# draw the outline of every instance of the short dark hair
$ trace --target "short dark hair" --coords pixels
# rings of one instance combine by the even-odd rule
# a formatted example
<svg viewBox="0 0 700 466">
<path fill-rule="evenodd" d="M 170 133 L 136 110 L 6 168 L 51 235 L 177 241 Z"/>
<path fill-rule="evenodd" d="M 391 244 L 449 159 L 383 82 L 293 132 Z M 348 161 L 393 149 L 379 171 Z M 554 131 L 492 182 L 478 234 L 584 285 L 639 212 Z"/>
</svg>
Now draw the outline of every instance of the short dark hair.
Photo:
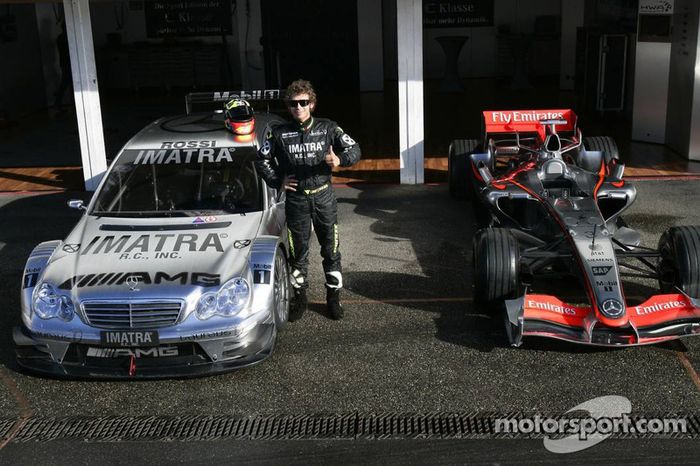
<svg viewBox="0 0 700 466">
<path fill-rule="evenodd" d="M 299 79 L 294 81 L 287 87 L 285 95 L 285 100 L 291 100 L 295 96 L 301 94 L 308 94 L 309 99 L 312 103 L 316 103 L 317 97 L 315 91 L 312 84 L 308 80 Z"/>
</svg>

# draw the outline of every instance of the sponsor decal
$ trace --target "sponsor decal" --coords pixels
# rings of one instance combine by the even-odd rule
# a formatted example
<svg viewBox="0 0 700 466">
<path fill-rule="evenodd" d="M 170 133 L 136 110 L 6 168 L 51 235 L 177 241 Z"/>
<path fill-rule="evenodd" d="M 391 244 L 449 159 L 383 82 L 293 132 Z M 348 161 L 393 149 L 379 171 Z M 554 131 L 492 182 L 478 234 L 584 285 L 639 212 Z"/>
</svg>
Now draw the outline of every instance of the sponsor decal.
<svg viewBox="0 0 700 466">
<path fill-rule="evenodd" d="M 204 217 L 197 217 L 193 220 L 192 224 L 200 224 L 211 223 L 216 222 L 217 218 L 216 216 L 206 216 Z"/>
<path fill-rule="evenodd" d="M 31 334 L 34 337 L 65 341 L 79 342 L 82 341 L 82 331 L 75 331 L 69 334 L 65 333 L 37 332 L 32 331 Z"/>
<path fill-rule="evenodd" d="M 507 124 L 513 122 L 531 122 L 535 123 L 543 120 L 560 119 L 564 119 L 564 116 L 562 112 L 553 112 L 519 111 L 507 112 L 495 111 L 491 113 L 492 119 L 494 123 L 503 123 Z"/>
<path fill-rule="evenodd" d="M 324 146 L 324 142 L 309 142 L 305 143 L 287 144 L 287 151 L 296 155 L 298 155 L 309 152 L 322 151 Z"/>
<path fill-rule="evenodd" d="M 641 0 L 639 4 L 639 13 L 646 14 L 654 14 L 658 15 L 669 14 L 673 14 L 673 2 L 666 0 Z"/>
<path fill-rule="evenodd" d="M 682 301 L 667 301 L 669 302 L 655 303 L 657 304 L 646 305 L 634 306 L 634 310 L 637 315 L 644 315 L 651 314 L 668 310 L 677 309 L 681 309 L 686 307 L 686 303 Z"/>
<path fill-rule="evenodd" d="M 271 150 L 271 144 L 269 140 L 266 140 L 260 150 L 260 153 L 264 156 L 266 156 L 270 154 Z"/>
<path fill-rule="evenodd" d="M 326 129 L 316 129 L 318 130 L 314 130 L 310 131 L 309 135 L 312 136 L 319 136 L 328 134 Z"/>
<path fill-rule="evenodd" d="M 67 253 L 75 253 L 79 251 L 81 245 L 77 244 L 67 243 L 62 246 L 62 250 Z"/>
<path fill-rule="evenodd" d="M 613 267 L 614 266 L 592 266 L 591 268 L 594 276 L 604 276 L 608 274 Z"/>
<path fill-rule="evenodd" d="M 184 141 L 162 142 L 160 149 L 172 149 L 195 148 L 212 148 L 216 146 L 216 140 L 206 140 L 204 141 Z"/>
<path fill-rule="evenodd" d="M 23 278 L 23 289 L 34 287 L 36 285 L 40 272 L 35 272 L 31 273 L 25 273 L 24 277 Z"/>
<path fill-rule="evenodd" d="M 165 272 L 135 272 L 117 273 L 111 272 L 109 273 L 101 273 L 80 275 L 76 275 L 66 280 L 59 285 L 59 289 L 69 290 L 76 287 L 81 288 L 99 286 L 121 286 L 125 285 L 130 286 L 129 283 L 140 283 L 144 285 L 155 285 L 169 283 L 184 285 L 189 284 L 195 286 L 210 287 L 220 285 L 220 275 L 201 272 L 181 272 L 170 275 Z"/>
<path fill-rule="evenodd" d="M 253 284 L 271 284 L 271 270 L 253 270 Z"/>
<path fill-rule="evenodd" d="M 196 341 L 206 339 L 220 338 L 225 337 L 232 336 L 235 334 L 230 330 L 219 330 L 217 331 L 205 332 L 184 336 L 179 337 L 180 341 Z"/>
<path fill-rule="evenodd" d="M 601 309 L 603 313 L 610 317 L 617 317 L 621 316 L 624 310 L 623 304 L 619 301 L 615 299 L 608 299 L 602 302 Z"/>
<path fill-rule="evenodd" d="M 200 164 L 206 162 L 212 163 L 227 162 L 233 162 L 232 154 L 236 149 L 232 147 L 223 147 L 218 149 L 213 148 L 195 149 L 183 149 L 140 150 L 133 163 L 135 165 L 141 164 L 145 165 L 158 164 L 178 164 L 195 162 Z"/>
<path fill-rule="evenodd" d="M 242 240 L 235 240 L 233 244 L 233 245 L 235 249 L 242 249 L 249 246 L 251 244 L 251 240 L 249 239 L 246 239 Z"/>
<path fill-rule="evenodd" d="M 224 251 L 220 238 L 225 237 L 216 233 L 209 233 L 205 235 L 190 233 L 184 234 L 162 233 L 151 235 L 146 234 L 137 236 L 129 234 L 118 236 L 111 235 L 105 236 L 95 236 L 83 249 L 80 253 L 81 256 L 92 254 L 120 254 L 119 259 L 145 259 L 158 258 L 172 259 L 181 257 L 179 252 L 205 252 L 211 250 L 218 252 Z M 153 258 L 149 254 L 153 252 Z"/>
<path fill-rule="evenodd" d="M 295 131 L 294 132 L 290 132 L 282 133 L 281 136 L 283 138 L 291 138 L 299 136 L 299 132 Z"/>
<path fill-rule="evenodd" d="M 177 346 L 158 346 L 160 347 L 144 348 L 107 348 L 89 347 L 87 351 L 87 357 L 104 358 L 116 358 L 123 357 L 148 358 L 171 357 L 180 355 Z"/>
<path fill-rule="evenodd" d="M 213 93 L 213 101 L 227 101 L 233 99 L 262 100 L 266 99 L 271 100 L 280 99 L 280 89 L 265 89 L 263 90 L 237 91 L 236 92 L 226 91 L 221 92 L 217 91 Z"/>
<path fill-rule="evenodd" d="M 355 145 L 357 143 L 346 133 L 341 136 L 341 140 L 346 144 L 349 146 Z"/>
<path fill-rule="evenodd" d="M 157 332 L 153 331 L 103 331 L 101 334 L 101 341 L 103 345 L 136 346 L 152 346 L 158 344 L 159 340 Z"/>
<path fill-rule="evenodd" d="M 546 302 L 536 301 L 532 299 L 527 299 L 527 307 L 529 308 L 549 311 L 565 315 L 577 315 L 576 309 L 571 306 L 567 306 L 565 303 L 557 304 Z"/>
<path fill-rule="evenodd" d="M 603 289 L 606 292 L 612 292 L 616 286 L 617 288 L 619 283 L 615 280 L 596 280 L 596 286 Z"/>
</svg>

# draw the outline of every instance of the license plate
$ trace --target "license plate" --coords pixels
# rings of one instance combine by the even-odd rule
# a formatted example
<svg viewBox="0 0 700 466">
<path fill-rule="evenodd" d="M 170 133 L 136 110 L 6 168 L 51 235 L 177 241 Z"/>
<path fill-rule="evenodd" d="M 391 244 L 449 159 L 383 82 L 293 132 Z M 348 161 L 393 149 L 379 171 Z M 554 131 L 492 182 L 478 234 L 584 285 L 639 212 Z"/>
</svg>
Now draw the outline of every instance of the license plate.
<svg viewBox="0 0 700 466">
<path fill-rule="evenodd" d="M 155 346 L 159 344 L 158 332 L 154 331 L 101 331 L 101 343 L 106 346 L 128 347 L 137 346 Z"/>
</svg>

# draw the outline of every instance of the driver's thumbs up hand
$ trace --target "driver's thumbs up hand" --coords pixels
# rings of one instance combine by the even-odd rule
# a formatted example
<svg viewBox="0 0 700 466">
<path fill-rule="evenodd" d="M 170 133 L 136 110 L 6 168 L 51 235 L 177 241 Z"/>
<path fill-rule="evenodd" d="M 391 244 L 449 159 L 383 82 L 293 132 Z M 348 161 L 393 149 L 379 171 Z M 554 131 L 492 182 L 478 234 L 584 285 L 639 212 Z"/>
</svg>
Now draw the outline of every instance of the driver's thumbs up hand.
<svg viewBox="0 0 700 466">
<path fill-rule="evenodd" d="M 325 157 L 325 162 L 331 167 L 336 167 L 340 165 L 340 160 L 338 156 L 334 153 L 333 146 L 331 145 L 328 153 Z"/>
</svg>

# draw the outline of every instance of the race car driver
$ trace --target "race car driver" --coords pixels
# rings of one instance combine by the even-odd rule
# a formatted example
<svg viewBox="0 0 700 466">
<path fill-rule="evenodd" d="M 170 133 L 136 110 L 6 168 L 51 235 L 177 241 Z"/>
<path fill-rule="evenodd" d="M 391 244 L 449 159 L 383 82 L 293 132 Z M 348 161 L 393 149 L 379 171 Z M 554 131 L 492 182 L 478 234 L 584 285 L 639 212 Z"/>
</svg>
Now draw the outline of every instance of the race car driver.
<svg viewBox="0 0 700 466">
<path fill-rule="evenodd" d="M 308 307 L 307 291 L 308 255 L 312 224 L 321 247 L 326 283 L 326 296 L 328 312 L 333 319 L 341 319 L 345 313 L 340 302 L 340 290 L 343 284 L 337 217 L 337 203 L 331 181 L 332 168 L 338 166 L 347 167 L 356 163 L 361 157 L 360 146 L 333 121 L 311 116 L 317 100 L 315 91 L 310 82 L 303 80 L 298 80 L 291 83 L 286 91 L 285 100 L 294 121 L 272 128 L 259 150 L 256 165 L 259 173 L 271 187 L 286 190 L 286 213 L 291 261 L 291 279 L 295 297 L 289 318 L 290 322 L 299 319 Z"/>
</svg>

